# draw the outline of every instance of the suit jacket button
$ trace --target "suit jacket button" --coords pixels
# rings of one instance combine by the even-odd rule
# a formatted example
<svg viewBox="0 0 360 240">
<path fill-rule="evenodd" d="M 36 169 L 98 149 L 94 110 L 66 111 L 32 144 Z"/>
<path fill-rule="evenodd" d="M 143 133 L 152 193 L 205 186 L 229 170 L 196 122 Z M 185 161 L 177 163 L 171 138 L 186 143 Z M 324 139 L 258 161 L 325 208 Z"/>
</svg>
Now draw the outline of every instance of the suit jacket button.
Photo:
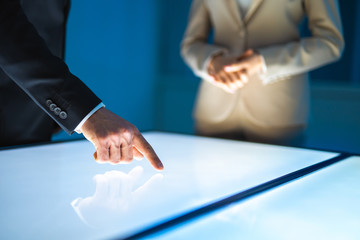
<svg viewBox="0 0 360 240">
<path fill-rule="evenodd" d="M 48 99 L 47 101 L 46 99 L 46 104 L 48 107 L 53 103 L 52 100 Z"/>
<path fill-rule="evenodd" d="M 57 105 L 53 103 L 52 104 L 51 103 L 49 107 L 51 111 L 54 111 L 57 106 Z"/>
<path fill-rule="evenodd" d="M 63 111 L 62 111 L 59 113 L 59 117 L 62 119 L 66 119 L 67 117 L 67 113 Z"/>
<path fill-rule="evenodd" d="M 54 110 L 54 113 L 57 115 L 59 115 L 61 111 L 62 110 L 58 107 L 57 106 Z"/>
</svg>

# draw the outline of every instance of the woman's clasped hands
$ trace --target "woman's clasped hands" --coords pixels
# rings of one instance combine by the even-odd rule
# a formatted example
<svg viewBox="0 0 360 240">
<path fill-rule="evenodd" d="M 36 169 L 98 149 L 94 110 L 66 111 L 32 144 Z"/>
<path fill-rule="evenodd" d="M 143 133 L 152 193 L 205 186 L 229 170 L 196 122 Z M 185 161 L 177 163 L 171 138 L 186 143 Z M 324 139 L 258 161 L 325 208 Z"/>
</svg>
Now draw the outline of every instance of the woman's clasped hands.
<svg viewBox="0 0 360 240">
<path fill-rule="evenodd" d="M 264 63 L 261 55 L 254 51 L 249 49 L 240 56 L 236 56 L 221 54 L 215 56 L 211 61 L 208 67 L 208 72 L 211 77 L 212 83 L 216 86 L 221 88 L 227 92 L 234 93 L 241 88 L 248 82 L 251 75 L 259 73 L 263 68 Z"/>
</svg>

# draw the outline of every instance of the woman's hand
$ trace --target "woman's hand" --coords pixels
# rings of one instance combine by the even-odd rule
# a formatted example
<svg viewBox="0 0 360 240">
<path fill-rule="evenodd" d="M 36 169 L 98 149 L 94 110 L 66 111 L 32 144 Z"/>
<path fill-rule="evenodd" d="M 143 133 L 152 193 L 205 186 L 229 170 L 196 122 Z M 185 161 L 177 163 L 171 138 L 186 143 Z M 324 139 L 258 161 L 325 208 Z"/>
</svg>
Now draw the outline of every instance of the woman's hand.
<svg viewBox="0 0 360 240">
<path fill-rule="evenodd" d="M 249 76 L 262 72 L 265 66 L 264 60 L 263 59 L 261 55 L 254 51 L 250 49 L 243 54 L 243 55 L 238 58 L 235 62 L 231 63 L 224 67 L 224 71 L 229 74 L 236 72 L 242 71 L 247 73 L 246 74 Z"/>
<path fill-rule="evenodd" d="M 217 86 L 230 93 L 234 93 L 238 89 L 243 87 L 248 80 L 247 74 L 242 69 L 239 71 L 226 72 L 224 68 L 227 66 L 231 66 L 237 62 L 238 57 L 221 55 L 216 55 L 211 61 L 208 68 L 208 72 L 212 79 L 212 83 Z"/>
</svg>

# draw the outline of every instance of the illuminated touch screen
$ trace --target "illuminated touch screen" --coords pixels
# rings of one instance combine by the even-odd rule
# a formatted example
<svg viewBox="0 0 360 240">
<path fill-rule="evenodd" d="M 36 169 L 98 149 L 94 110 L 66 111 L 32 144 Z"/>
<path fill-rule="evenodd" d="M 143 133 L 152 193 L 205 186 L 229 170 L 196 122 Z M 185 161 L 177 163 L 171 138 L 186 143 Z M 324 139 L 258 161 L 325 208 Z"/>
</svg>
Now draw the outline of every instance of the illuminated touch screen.
<svg viewBox="0 0 360 240">
<path fill-rule="evenodd" d="M 126 236 L 185 212 L 192 210 L 294 171 L 336 156 L 336 153 L 233 141 L 154 132 L 143 134 L 157 152 L 164 164 L 165 170 L 161 172 L 155 171 L 146 160 L 133 162 L 127 165 L 98 164 L 92 159 L 93 147 L 87 140 L 0 151 L 0 183 L 1 193 L 0 206 L 1 210 L 0 231 L 0 239 L 99 239 Z"/>
<path fill-rule="evenodd" d="M 312 240 L 325 239 L 329 240 L 346 239 L 360 239 L 360 206 L 359 202 L 360 196 L 360 157 L 351 157 L 310 175 L 267 192 L 240 203 L 232 205 L 215 213 L 167 232 L 150 237 L 146 239 L 170 239 L 174 240 L 187 239 L 202 239 L 213 240 L 220 239 L 275 240 L 284 239 L 301 240 L 305 239 Z"/>
</svg>

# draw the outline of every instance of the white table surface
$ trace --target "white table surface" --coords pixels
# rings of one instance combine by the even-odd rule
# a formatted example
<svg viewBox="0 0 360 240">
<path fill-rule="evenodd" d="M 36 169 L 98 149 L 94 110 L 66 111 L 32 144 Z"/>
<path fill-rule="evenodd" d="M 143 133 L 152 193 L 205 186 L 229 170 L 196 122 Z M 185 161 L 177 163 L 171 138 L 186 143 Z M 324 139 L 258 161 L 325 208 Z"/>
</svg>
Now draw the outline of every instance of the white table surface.
<svg viewBox="0 0 360 240">
<path fill-rule="evenodd" d="M 101 239 L 128 235 L 164 220 L 273 179 L 288 173 L 339 155 L 336 153 L 258 144 L 236 141 L 215 139 L 167 133 L 151 132 L 143 134 L 156 151 L 166 167 L 163 172 L 156 172 L 146 160 L 133 162 L 127 165 L 98 164 L 91 158 L 95 148 L 85 140 L 0 151 L 0 187 L 1 191 L 0 206 L 0 239 Z M 251 225 L 244 220 L 246 227 Z"/>
<path fill-rule="evenodd" d="M 360 239 L 360 156 L 354 156 L 295 181 L 291 182 L 240 203 L 232 205 L 205 217 L 187 223 L 170 231 L 160 233 L 151 237 L 155 239 L 170 239 L 174 240 L 181 239 L 205 239 L 210 240 L 225 239 L 242 239 L 251 240 L 255 239 L 268 240 L 313 240 L 325 239 L 330 240 L 356 240 Z"/>
</svg>

